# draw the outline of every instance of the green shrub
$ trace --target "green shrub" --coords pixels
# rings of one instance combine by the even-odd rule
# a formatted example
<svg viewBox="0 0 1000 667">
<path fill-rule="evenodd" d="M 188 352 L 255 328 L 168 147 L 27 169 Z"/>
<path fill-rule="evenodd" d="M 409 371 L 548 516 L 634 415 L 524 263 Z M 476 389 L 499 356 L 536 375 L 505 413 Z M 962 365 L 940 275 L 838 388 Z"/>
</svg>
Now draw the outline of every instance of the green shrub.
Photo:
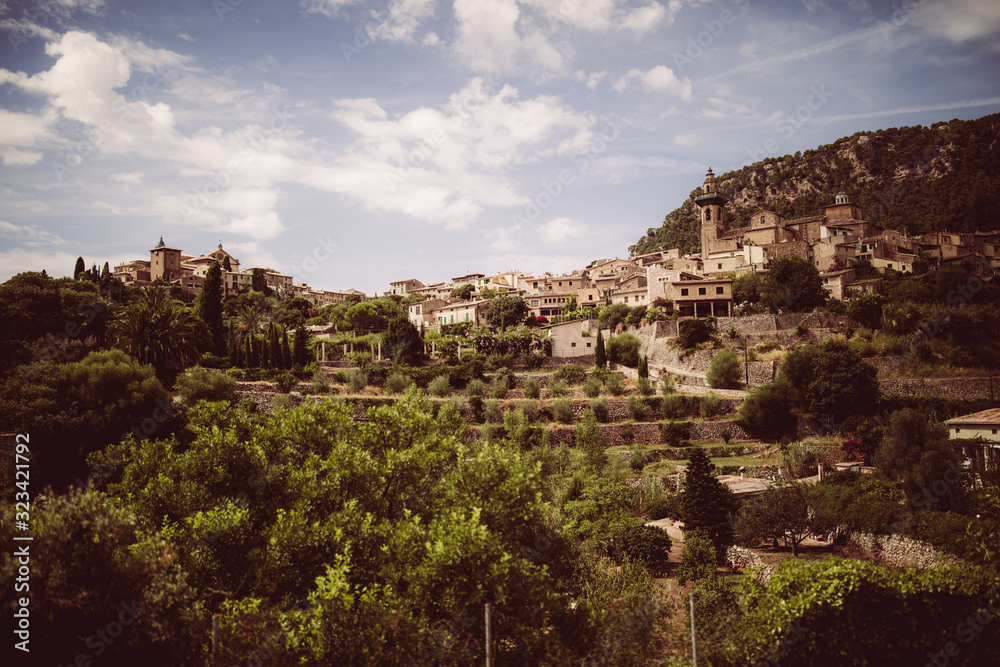
<svg viewBox="0 0 1000 667">
<path fill-rule="evenodd" d="M 287 373 L 281 373 L 274 380 L 276 387 L 283 393 L 289 393 L 297 384 L 297 380 L 294 375 Z"/>
<path fill-rule="evenodd" d="M 652 568 L 665 568 L 669 560 L 669 553 L 671 546 L 671 541 L 665 530 L 652 526 L 647 526 L 641 523 L 635 523 L 617 532 L 617 543 L 621 554 L 632 560 L 638 561 Z"/>
<path fill-rule="evenodd" d="M 290 395 L 286 394 L 277 394 L 272 397 L 271 404 L 272 410 L 281 410 L 292 409 L 294 406 L 294 401 Z"/>
<path fill-rule="evenodd" d="M 712 418 L 722 413 L 722 399 L 717 395 L 712 392 L 709 392 L 701 397 L 701 412 L 704 417 L 708 418 Z"/>
<path fill-rule="evenodd" d="M 231 402 L 236 398 L 237 380 L 222 371 L 206 369 L 196 365 L 177 377 L 175 388 L 180 394 L 182 402 L 189 407 L 200 400 L 215 401 L 227 401 Z"/>
<path fill-rule="evenodd" d="M 561 397 L 566 395 L 567 389 L 565 382 L 558 380 L 554 380 L 549 383 L 549 395 L 552 397 Z"/>
<path fill-rule="evenodd" d="M 627 404 L 627 409 L 631 419 L 635 421 L 644 421 L 648 414 L 648 407 L 645 402 L 639 397 L 633 395 L 629 397 Z"/>
<path fill-rule="evenodd" d="M 317 367 L 312 373 L 311 379 L 313 391 L 318 394 L 329 393 L 333 381 L 329 374 Z"/>
<path fill-rule="evenodd" d="M 676 384 L 672 375 L 666 374 L 660 379 L 660 391 L 665 396 L 676 393 Z"/>
<path fill-rule="evenodd" d="M 518 407 L 523 413 L 529 422 L 536 422 L 539 418 L 539 410 L 536 402 L 532 400 L 526 400 L 518 402 Z"/>
<path fill-rule="evenodd" d="M 238 381 L 243 381 L 246 377 L 246 373 L 244 369 L 238 368 L 230 368 L 225 371 L 226 375 Z"/>
<path fill-rule="evenodd" d="M 484 412 L 484 418 L 486 422 L 493 423 L 500 423 L 503 418 L 503 410 L 499 401 L 495 399 L 488 399 L 483 402 Z"/>
<path fill-rule="evenodd" d="M 458 395 L 454 395 L 449 398 L 449 401 L 456 413 L 456 414 L 461 415 L 463 411 L 465 404 L 465 400 L 462 396 Z"/>
<path fill-rule="evenodd" d="M 665 396 L 661 399 L 661 412 L 663 417 L 669 419 L 679 419 L 687 416 L 687 402 L 684 396 L 677 394 Z"/>
<path fill-rule="evenodd" d="M 662 438 L 665 443 L 673 447 L 679 446 L 684 441 L 690 439 L 692 423 L 688 421 L 669 421 L 662 424 L 661 428 Z"/>
<path fill-rule="evenodd" d="M 729 443 L 732 437 L 732 431 L 728 428 L 724 428 L 720 434 L 724 442 L 727 444 Z"/>
<path fill-rule="evenodd" d="M 709 387 L 727 389 L 736 389 L 740 387 L 744 374 L 738 356 L 731 350 L 723 349 L 713 357 L 706 377 Z"/>
<path fill-rule="evenodd" d="M 583 387 L 583 392 L 586 397 L 591 398 L 595 398 L 599 396 L 601 391 L 602 385 L 601 381 L 592 375 L 586 379 L 586 381 Z"/>
<path fill-rule="evenodd" d="M 776 439 L 794 432 L 796 427 L 796 419 L 789 406 L 789 389 L 787 383 L 778 381 L 764 384 L 752 392 L 744 401 L 740 411 L 740 420 L 745 429 L 752 435 L 764 439 Z"/>
<path fill-rule="evenodd" d="M 385 391 L 391 394 L 403 394 L 407 388 L 413 384 L 413 379 L 409 376 L 400 372 L 394 372 L 385 380 Z"/>
<path fill-rule="evenodd" d="M 565 398 L 561 398 L 553 402 L 552 407 L 552 414 L 553 420 L 566 424 L 572 423 L 574 418 L 571 401 Z"/>
<path fill-rule="evenodd" d="M 558 380 L 563 380 L 571 385 L 583 383 L 587 376 L 587 372 L 586 368 L 578 364 L 565 364 L 554 373 L 553 377 Z"/>
<path fill-rule="evenodd" d="M 611 337 L 607 344 L 607 351 L 609 361 L 627 366 L 635 369 L 639 363 L 639 354 L 641 346 L 641 342 L 635 335 L 628 333 L 624 333 L 617 336 Z"/>
<path fill-rule="evenodd" d="M 630 444 L 634 441 L 635 435 L 633 428 L 628 424 L 626 424 L 620 429 L 619 434 L 624 444 Z"/>
<path fill-rule="evenodd" d="M 538 399 L 540 395 L 540 384 L 538 380 L 532 377 L 525 380 L 522 391 L 525 397 L 531 399 Z"/>
<path fill-rule="evenodd" d="M 508 368 L 500 368 L 495 374 L 492 381 L 491 392 L 492 397 L 496 399 L 501 399 L 505 398 L 507 394 L 516 384 L 512 371 Z"/>
<path fill-rule="evenodd" d="M 666 518 L 679 519 L 680 513 L 678 497 L 675 493 L 668 495 L 658 495 L 649 499 L 645 505 L 643 510 L 647 517 L 652 520 L 658 520 Z"/>
<path fill-rule="evenodd" d="M 699 319 L 695 318 L 682 321 L 678 323 L 678 346 L 684 349 L 693 349 L 702 343 L 710 340 L 714 326 L 707 320 Z"/>
<path fill-rule="evenodd" d="M 447 397 L 451 392 L 450 376 L 445 374 L 446 375 L 440 375 L 431 381 L 428 386 L 428 392 L 432 395 L 438 397 Z"/>
<path fill-rule="evenodd" d="M 655 391 L 655 390 L 649 378 L 639 378 L 637 382 L 637 389 L 640 395 L 645 397 L 651 396 Z"/>
<path fill-rule="evenodd" d="M 355 368 L 348 373 L 347 382 L 352 393 L 359 393 L 368 385 L 368 377 L 366 373 L 359 368 Z"/>
<path fill-rule="evenodd" d="M 598 421 L 602 423 L 608 422 L 609 418 L 609 404 L 606 398 L 596 398 L 590 402 L 590 407 Z"/>
<path fill-rule="evenodd" d="M 605 389 L 614 396 L 620 396 L 625 393 L 626 388 L 620 376 L 616 373 L 612 373 L 608 378 L 605 384 Z"/>
<path fill-rule="evenodd" d="M 471 397 L 482 397 L 486 391 L 486 383 L 479 379 L 474 379 L 467 384 L 466 388 L 467 394 Z"/>
</svg>

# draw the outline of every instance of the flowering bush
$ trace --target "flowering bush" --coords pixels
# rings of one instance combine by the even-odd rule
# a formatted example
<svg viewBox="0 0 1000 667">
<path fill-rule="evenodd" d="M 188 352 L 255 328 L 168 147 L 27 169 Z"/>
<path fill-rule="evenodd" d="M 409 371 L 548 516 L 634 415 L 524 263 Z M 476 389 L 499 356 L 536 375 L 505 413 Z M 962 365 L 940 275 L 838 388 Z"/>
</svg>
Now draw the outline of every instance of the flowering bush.
<svg viewBox="0 0 1000 667">
<path fill-rule="evenodd" d="M 481 329 L 472 332 L 469 337 L 477 352 L 481 354 L 522 354 L 530 352 L 539 352 L 548 356 L 551 352 L 552 342 L 550 338 L 539 331 L 525 326 L 509 327 L 504 331 L 498 332 Z"/>
</svg>

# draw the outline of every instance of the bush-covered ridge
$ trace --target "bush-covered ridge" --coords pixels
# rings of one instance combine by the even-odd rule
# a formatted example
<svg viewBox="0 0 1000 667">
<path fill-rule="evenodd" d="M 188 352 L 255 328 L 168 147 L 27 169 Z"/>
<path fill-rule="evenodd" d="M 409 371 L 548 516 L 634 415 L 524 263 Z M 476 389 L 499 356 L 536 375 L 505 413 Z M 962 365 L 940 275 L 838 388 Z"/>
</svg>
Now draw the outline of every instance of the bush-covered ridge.
<svg viewBox="0 0 1000 667">
<path fill-rule="evenodd" d="M 863 211 L 864 218 L 888 229 L 904 229 L 912 235 L 941 230 L 972 232 L 994 229 L 1000 212 L 1000 151 L 996 150 L 1000 132 L 1000 113 L 973 120 L 940 122 L 928 127 L 918 126 L 859 132 L 813 150 L 766 159 L 718 176 L 719 190 L 731 198 L 725 215 L 730 228 L 748 226 L 750 214 L 762 208 L 790 218 L 822 214 L 822 207 L 833 203 L 835 194 L 843 190 Z M 686 253 L 699 251 L 699 215 L 691 199 L 667 215 L 660 228 L 652 228 L 629 249 L 634 255 L 677 247 Z"/>
</svg>

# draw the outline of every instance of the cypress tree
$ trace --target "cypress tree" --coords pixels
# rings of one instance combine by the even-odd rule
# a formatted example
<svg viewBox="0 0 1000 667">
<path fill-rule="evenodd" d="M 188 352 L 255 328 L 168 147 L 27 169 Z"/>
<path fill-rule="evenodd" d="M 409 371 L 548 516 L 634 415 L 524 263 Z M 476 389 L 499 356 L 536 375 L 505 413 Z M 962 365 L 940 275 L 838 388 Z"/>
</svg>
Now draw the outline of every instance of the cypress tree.
<svg viewBox="0 0 1000 667">
<path fill-rule="evenodd" d="M 280 341 L 278 333 L 277 326 L 272 322 L 269 328 L 269 339 L 268 343 L 270 360 L 270 367 L 278 369 L 284 368 L 281 356 Z"/>
<path fill-rule="evenodd" d="M 104 266 L 101 273 L 100 279 L 102 284 L 107 280 L 111 278 L 111 273 L 109 263 L 105 262 Z"/>
<path fill-rule="evenodd" d="M 604 368 L 607 366 L 606 353 L 602 331 L 599 328 L 597 338 L 595 352 L 595 366 L 598 368 Z"/>
<path fill-rule="evenodd" d="M 211 350 L 213 354 L 222 355 L 225 349 L 222 301 L 222 281 L 220 265 L 216 262 L 211 265 L 206 273 L 202 289 L 195 307 L 196 313 L 206 324 L 210 332 L 212 343 Z"/>
<path fill-rule="evenodd" d="M 75 279 L 79 279 L 84 272 L 85 274 L 86 270 L 85 263 L 82 257 L 78 257 L 75 264 L 75 268 L 72 277 Z"/>
<path fill-rule="evenodd" d="M 293 346 L 293 361 L 294 367 L 301 369 L 308 363 L 308 357 L 307 340 L 308 334 L 304 327 L 301 325 L 295 328 Z"/>
<path fill-rule="evenodd" d="M 282 332 L 281 342 L 282 360 L 282 368 L 287 370 L 292 368 L 292 355 L 290 347 L 287 328 L 284 328 Z"/>
<path fill-rule="evenodd" d="M 227 272 L 231 272 L 232 270 L 230 258 L 227 254 L 223 260 L 222 267 L 223 271 Z"/>
</svg>

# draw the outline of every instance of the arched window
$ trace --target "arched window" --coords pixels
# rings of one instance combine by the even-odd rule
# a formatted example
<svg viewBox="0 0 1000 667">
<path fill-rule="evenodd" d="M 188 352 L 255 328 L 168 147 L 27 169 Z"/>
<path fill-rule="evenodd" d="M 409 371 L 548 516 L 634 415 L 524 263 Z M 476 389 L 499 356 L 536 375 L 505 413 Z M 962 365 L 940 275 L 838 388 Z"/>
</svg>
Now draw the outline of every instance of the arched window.
<svg viewBox="0 0 1000 667">
<path fill-rule="evenodd" d="M 705 211 L 705 220 L 707 221 L 711 221 L 712 219 L 711 214 L 712 212 L 710 208 L 706 208 Z"/>
</svg>

